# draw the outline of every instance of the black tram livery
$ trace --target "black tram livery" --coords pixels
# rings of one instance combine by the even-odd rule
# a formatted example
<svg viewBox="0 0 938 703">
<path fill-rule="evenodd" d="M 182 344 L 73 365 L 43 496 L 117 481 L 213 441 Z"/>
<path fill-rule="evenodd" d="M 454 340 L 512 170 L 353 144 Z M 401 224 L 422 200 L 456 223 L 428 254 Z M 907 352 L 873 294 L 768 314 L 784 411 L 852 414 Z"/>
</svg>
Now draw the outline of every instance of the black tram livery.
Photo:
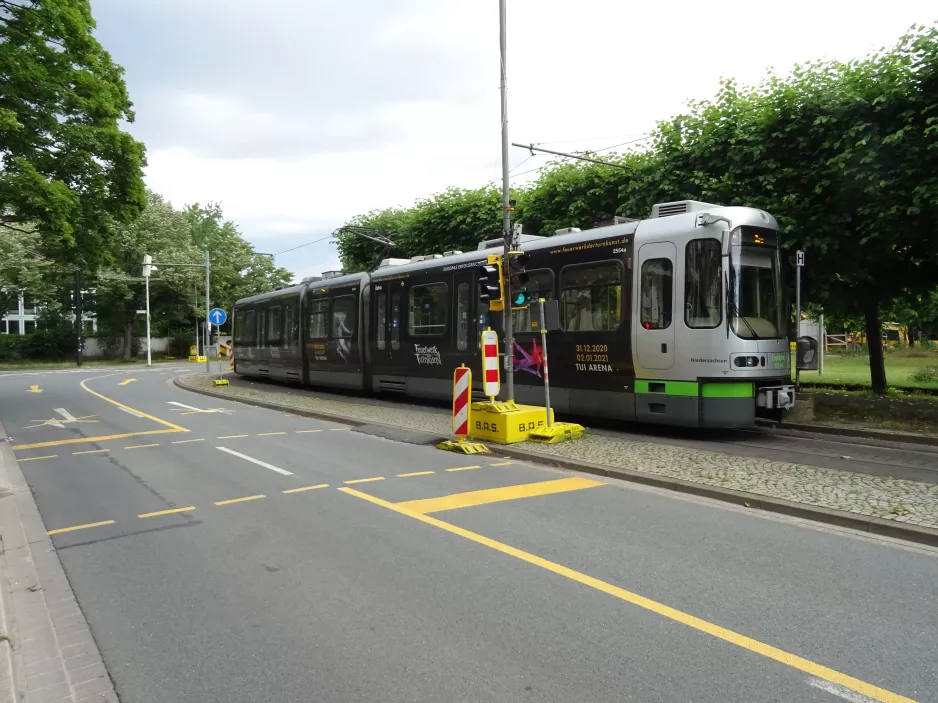
<svg viewBox="0 0 938 703">
<path fill-rule="evenodd" d="M 758 209 L 683 201 L 654 205 L 650 219 L 624 222 L 584 231 L 569 229 L 548 237 L 522 236 L 521 248 L 528 255 L 526 292 L 559 302 L 562 329 L 548 333 L 552 405 L 559 414 L 687 426 L 735 428 L 752 426 L 757 415 L 777 417 L 794 402 L 786 321 L 782 311 L 777 221 Z M 430 399 L 451 399 L 453 369 L 464 363 L 474 370 L 474 392 L 480 398 L 480 334 L 486 327 L 502 332 L 502 313 L 491 312 L 479 296 L 479 270 L 489 254 L 501 252 L 501 240 L 480 243 L 479 250 L 386 260 L 373 272 L 348 275 L 335 271 L 277 291 L 237 301 L 234 312 L 235 373 L 308 385 L 378 393 L 392 392 Z M 519 403 L 543 404 L 540 333 L 532 328 L 527 309 L 513 309 L 515 398 Z"/>
</svg>

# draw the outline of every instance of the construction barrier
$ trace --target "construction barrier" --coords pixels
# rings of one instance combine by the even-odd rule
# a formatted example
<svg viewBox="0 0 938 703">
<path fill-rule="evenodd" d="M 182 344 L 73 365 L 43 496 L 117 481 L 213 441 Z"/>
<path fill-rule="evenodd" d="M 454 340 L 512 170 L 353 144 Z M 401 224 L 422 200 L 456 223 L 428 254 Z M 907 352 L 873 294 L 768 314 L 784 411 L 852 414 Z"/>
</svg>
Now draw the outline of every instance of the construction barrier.
<svg viewBox="0 0 938 703">
<path fill-rule="evenodd" d="M 453 415 L 452 422 L 453 432 L 457 439 L 445 441 L 436 446 L 441 449 L 469 454 L 486 453 L 490 450 L 483 444 L 465 441 L 470 431 L 471 370 L 463 365 L 454 371 L 453 400 Z"/>
</svg>

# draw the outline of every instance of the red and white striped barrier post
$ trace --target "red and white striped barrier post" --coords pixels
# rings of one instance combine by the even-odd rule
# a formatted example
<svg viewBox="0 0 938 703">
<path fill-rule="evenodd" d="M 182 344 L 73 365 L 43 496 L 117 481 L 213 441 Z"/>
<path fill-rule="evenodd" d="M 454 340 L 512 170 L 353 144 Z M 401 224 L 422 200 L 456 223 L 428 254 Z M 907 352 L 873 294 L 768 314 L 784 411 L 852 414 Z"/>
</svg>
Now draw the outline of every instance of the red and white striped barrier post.
<svg viewBox="0 0 938 703">
<path fill-rule="evenodd" d="M 481 343 L 483 355 L 483 392 L 493 403 L 500 391 L 500 372 L 498 354 L 498 337 L 496 332 L 487 328 L 481 335 Z"/>
<path fill-rule="evenodd" d="M 453 433 L 462 441 L 469 433 L 469 416 L 471 393 L 471 370 L 463 365 L 455 369 L 454 376 L 453 401 Z"/>
</svg>

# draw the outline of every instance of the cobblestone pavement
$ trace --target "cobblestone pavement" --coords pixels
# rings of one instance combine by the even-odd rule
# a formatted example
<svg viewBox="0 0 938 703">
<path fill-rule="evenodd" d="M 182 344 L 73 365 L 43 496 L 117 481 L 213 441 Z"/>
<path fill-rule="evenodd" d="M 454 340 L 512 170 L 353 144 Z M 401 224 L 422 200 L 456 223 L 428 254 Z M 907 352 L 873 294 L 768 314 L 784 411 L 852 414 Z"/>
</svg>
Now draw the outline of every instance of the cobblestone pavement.
<svg viewBox="0 0 938 703">
<path fill-rule="evenodd" d="M 524 449 L 533 453 L 678 479 L 709 486 L 729 489 L 872 517 L 938 529 L 938 485 L 914 481 L 701 450 L 587 432 L 581 440 L 551 445 L 525 443 Z M 451 431 L 450 416 L 446 410 L 368 399 L 342 397 L 243 381 L 224 389 L 213 389 L 211 379 L 201 375 L 184 376 L 185 384 L 205 389 L 220 390 L 228 397 L 262 400 L 313 411 L 339 415 L 362 422 L 387 424 L 408 429 L 447 434 Z"/>
</svg>

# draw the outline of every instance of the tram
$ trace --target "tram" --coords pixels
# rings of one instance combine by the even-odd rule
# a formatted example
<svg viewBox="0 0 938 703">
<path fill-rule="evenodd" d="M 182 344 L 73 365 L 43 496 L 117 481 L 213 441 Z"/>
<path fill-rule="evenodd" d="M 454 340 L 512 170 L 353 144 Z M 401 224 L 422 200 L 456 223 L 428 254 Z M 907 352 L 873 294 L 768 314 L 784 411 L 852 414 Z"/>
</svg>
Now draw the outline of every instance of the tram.
<svg viewBox="0 0 938 703">
<path fill-rule="evenodd" d="M 559 302 L 562 329 L 549 333 L 552 405 L 558 414 L 692 427 L 746 428 L 759 416 L 779 418 L 794 402 L 786 321 L 782 306 L 777 220 L 765 211 L 746 207 L 726 207 L 693 201 L 654 204 L 649 219 L 623 221 L 582 231 L 572 228 L 548 237 L 522 236 L 530 294 Z M 407 259 L 386 259 L 371 273 L 328 272 L 288 288 L 239 300 L 233 309 L 235 372 L 247 376 L 370 393 L 400 393 L 417 398 L 450 399 L 453 369 L 464 363 L 475 370 L 481 368 L 480 333 L 488 327 L 501 332 L 503 314 L 491 312 L 479 295 L 479 270 L 489 254 L 501 252 L 501 239 L 481 243 L 475 252 L 450 251 Z M 531 327 L 528 309 L 513 309 L 515 401 L 539 405 L 543 400 L 540 334 Z M 481 383 L 473 390 L 481 399 Z"/>
</svg>

